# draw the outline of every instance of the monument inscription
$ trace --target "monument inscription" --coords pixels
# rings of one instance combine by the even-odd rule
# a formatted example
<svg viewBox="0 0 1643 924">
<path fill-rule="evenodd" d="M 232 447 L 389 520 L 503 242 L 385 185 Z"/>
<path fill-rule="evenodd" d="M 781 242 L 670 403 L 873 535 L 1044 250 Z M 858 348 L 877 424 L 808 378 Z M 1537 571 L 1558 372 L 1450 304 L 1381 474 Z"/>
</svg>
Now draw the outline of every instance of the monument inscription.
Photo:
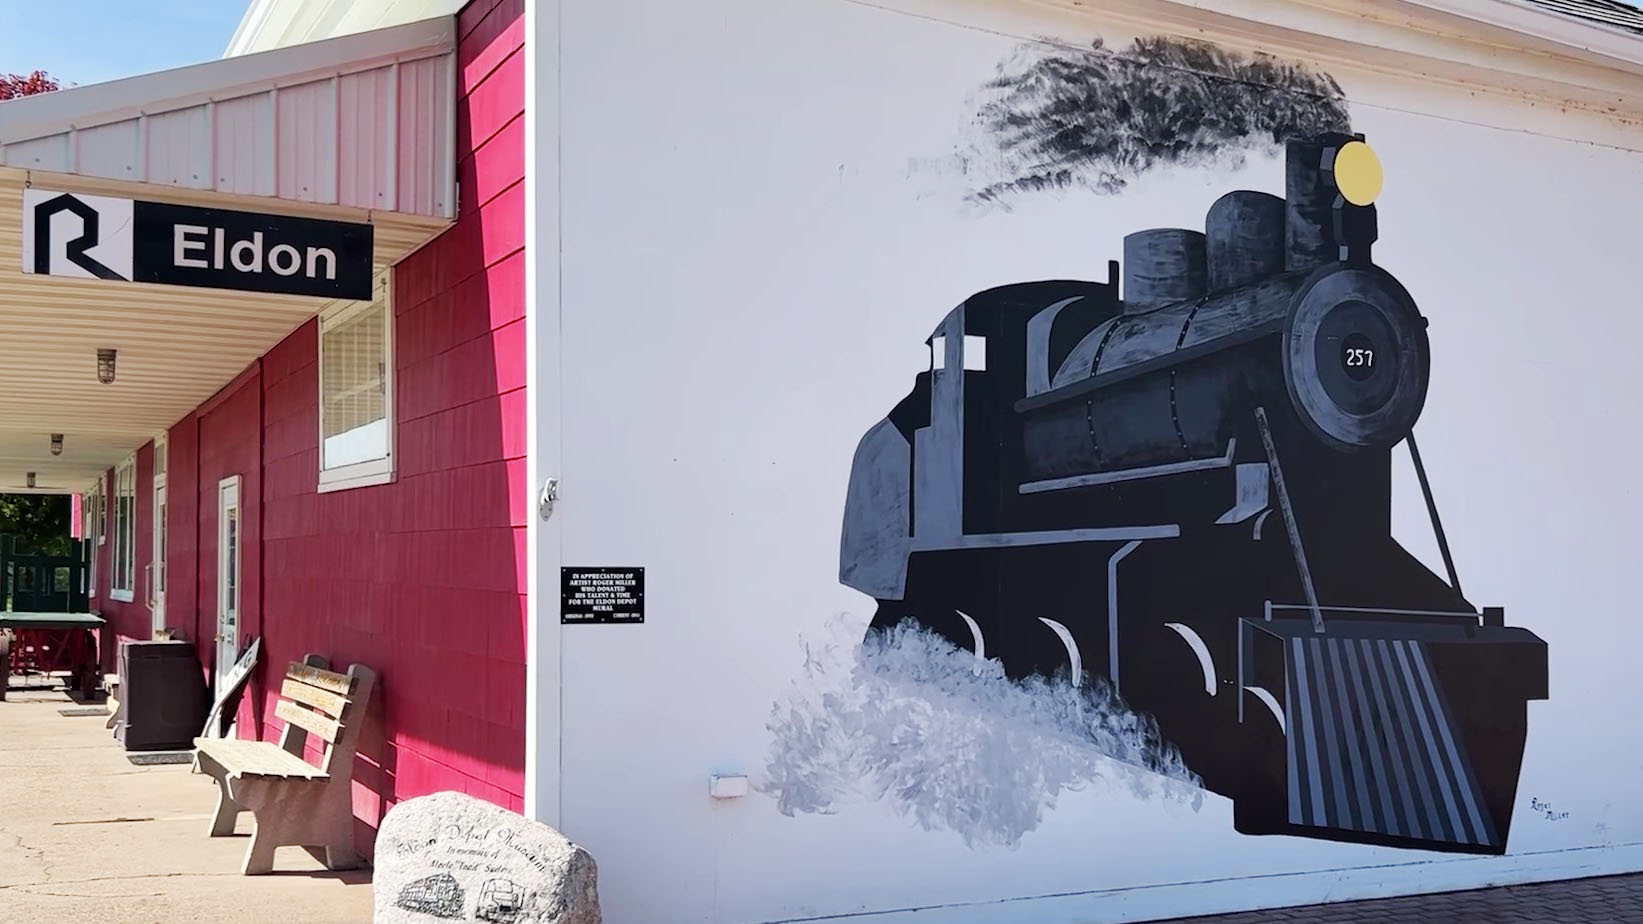
<svg viewBox="0 0 1643 924">
<path fill-rule="evenodd" d="M 436 921 L 469 921 L 490 924 L 597 924 L 600 920 L 596 883 L 596 868 L 591 856 L 552 828 L 465 794 L 447 791 L 397 804 L 386 816 L 377 840 L 374 885 L 375 924 L 429 924 Z"/>
</svg>

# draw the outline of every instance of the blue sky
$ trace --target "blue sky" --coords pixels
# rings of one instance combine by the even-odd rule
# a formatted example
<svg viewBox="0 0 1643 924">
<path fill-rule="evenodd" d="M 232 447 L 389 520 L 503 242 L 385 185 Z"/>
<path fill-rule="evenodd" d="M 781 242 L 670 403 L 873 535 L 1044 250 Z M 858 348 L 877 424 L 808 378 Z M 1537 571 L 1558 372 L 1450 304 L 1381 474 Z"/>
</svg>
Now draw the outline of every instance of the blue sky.
<svg viewBox="0 0 1643 924">
<path fill-rule="evenodd" d="M 43 68 L 66 85 L 94 83 L 221 58 L 249 0 L 0 0 L 0 73 L 26 73 Z"/>
</svg>

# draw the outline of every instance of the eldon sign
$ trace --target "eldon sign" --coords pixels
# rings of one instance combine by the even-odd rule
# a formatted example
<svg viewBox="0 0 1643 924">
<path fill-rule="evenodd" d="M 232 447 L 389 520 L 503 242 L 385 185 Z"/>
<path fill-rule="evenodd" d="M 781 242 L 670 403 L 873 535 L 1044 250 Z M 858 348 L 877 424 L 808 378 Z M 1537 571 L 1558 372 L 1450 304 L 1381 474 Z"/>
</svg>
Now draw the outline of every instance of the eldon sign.
<svg viewBox="0 0 1643 924">
<path fill-rule="evenodd" d="M 28 273 L 361 300 L 371 299 L 373 225 L 58 192 L 30 187 L 24 191 L 23 272 Z"/>
</svg>

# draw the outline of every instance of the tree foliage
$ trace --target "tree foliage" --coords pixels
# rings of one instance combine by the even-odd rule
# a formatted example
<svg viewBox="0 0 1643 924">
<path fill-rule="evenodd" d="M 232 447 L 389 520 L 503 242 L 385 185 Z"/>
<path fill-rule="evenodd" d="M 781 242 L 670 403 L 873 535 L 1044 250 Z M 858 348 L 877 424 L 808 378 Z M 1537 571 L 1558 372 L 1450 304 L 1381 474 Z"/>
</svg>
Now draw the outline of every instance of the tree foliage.
<svg viewBox="0 0 1643 924">
<path fill-rule="evenodd" d="M 40 70 L 36 70 L 26 75 L 0 73 L 0 101 L 57 90 L 61 87 L 58 81 Z"/>
<path fill-rule="evenodd" d="M 67 495 L 26 494 L 0 494 L 0 535 L 15 536 L 17 552 L 25 554 L 70 555 L 71 498 Z"/>
<path fill-rule="evenodd" d="M 70 551 L 71 498 L 66 495 L 14 495 L 0 495 L 0 534 L 15 537 L 18 552 L 66 556 Z M 0 73 L 0 101 L 58 90 L 60 83 L 40 69 L 25 75 Z"/>
</svg>

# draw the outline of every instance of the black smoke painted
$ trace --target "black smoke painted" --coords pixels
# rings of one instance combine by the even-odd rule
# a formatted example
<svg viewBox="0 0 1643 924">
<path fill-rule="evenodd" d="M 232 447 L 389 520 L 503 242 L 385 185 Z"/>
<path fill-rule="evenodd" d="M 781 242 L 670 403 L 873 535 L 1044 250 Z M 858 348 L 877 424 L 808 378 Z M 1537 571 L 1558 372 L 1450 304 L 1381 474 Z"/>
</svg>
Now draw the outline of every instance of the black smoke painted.
<svg viewBox="0 0 1643 924">
<path fill-rule="evenodd" d="M 1202 164 L 1253 149 L 1276 154 L 1287 140 L 1347 130 L 1350 122 L 1342 90 L 1330 75 L 1263 55 L 1248 56 L 1204 43 L 1156 37 L 1138 39 L 1122 50 L 1111 50 L 1097 38 L 1086 51 L 1035 44 L 1001 66 L 999 75 L 983 87 L 986 100 L 977 107 L 975 122 L 982 130 L 981 148 L 1002 174 L 974 191 L 972 198 L 992 203 L 1033 191 L 1081 187 L 1108 194 L 1118 192 L 1139 175 L 1160 166 Z"/>
</svg>

